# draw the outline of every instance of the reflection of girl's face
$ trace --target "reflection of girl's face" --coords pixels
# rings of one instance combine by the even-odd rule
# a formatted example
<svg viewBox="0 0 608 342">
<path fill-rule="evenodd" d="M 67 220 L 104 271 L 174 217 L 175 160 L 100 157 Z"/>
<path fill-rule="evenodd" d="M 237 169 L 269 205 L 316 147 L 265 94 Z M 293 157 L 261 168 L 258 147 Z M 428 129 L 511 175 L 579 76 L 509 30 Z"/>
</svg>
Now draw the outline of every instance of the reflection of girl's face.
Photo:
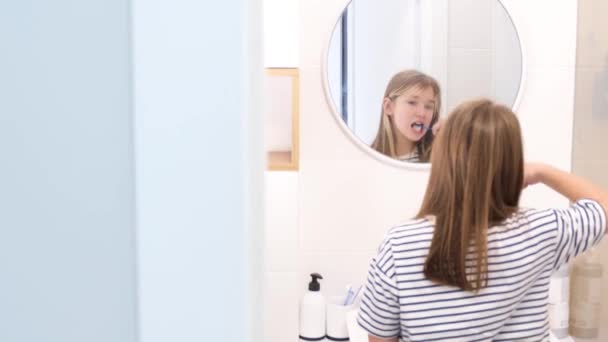
<svg viewBox="0 0 608 342">
<path fill-rule="evenodd" d="M 393 100 L 385 101 L 386 109 L 386 113 L 392 117 L 395 130 L 395 134 L 400 135 L 397 140 L 401 140 L 404 138 L 412 142 L 417 142 L 423 137 L 431 123 L 435 106 L 435 95 L 432 87 L 423 88 L 415 87 L 407 91 Z M 424 129 L 420 127 L 420 124 L 424 125 Z"/>
</svg>

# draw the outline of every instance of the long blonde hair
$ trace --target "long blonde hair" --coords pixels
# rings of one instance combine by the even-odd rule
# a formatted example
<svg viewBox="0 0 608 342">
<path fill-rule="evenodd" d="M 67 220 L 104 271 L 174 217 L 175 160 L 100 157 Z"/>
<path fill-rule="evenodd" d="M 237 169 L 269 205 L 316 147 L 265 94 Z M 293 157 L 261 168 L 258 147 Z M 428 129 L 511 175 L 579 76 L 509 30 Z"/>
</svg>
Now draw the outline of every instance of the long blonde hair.
<svg viewBox="0 0 608 342">
<path fill-rule="evenodd" d="M 384 93 L 384 98 L 393 101 L 399 96 L 403 94 L 410 89 L 418 87 L 422 89 L 430 88 L 434 91 L 435 103 L 431 126 L 437 122 L 441 106 L 441 94 L 438 82 L 434 78 L 416 70 L 405 70 L 394 75 L 389 82 Z M 375 150 L 385 155 L 393 158 L 397 158 L 396 148 L 395 144 L 396 138 L 396 130 L 393 125 L 393 119 L 384 110 L 384 104 L 381 109 L 381 118 L 377 134 L 371 146 Z M 432 131 L 428 130 L 424 136 L 415 145 L 420 162 L 428 162 L 434 137 Z"/>
<path fill-rule="evenodd" d="M 442 284 L 457 286 L 463 289 L 476 291 L 487 285 L 487 228 L 503 221 L 517 210 L 523 183 L 523 152 L 520 126 L 517 117 L 510 109 L 486 99 L 481 99 L 460 104 L 448 117 L 437 136 L 433 149 L 429 182 L 418 218 L 433 214 L 436 218 L 434 234 L 424 268 L 424 274 L 429 279 Z M 467 255 L 470 251 L 475 257 L 467 264 Z"/>
</svg>

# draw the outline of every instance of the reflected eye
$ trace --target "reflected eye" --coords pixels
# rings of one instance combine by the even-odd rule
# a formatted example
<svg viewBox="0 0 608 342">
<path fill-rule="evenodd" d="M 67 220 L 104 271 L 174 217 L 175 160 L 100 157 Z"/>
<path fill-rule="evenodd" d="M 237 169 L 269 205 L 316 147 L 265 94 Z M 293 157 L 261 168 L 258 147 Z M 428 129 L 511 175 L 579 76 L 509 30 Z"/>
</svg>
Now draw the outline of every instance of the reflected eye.
<svg viewBox="0 0 608 342">
<path fill-rule="evenodd" d="M 408 104 L 415 106 L 417 103 L 414 101 L 408 101 Z"/>
<path fill-rule="evenodd" d="M 428 105 L 424 107 L 426 108 L 424 109 L 430 110 L 434 110 L 434 106 L 432 105 Z"/>
</svg>

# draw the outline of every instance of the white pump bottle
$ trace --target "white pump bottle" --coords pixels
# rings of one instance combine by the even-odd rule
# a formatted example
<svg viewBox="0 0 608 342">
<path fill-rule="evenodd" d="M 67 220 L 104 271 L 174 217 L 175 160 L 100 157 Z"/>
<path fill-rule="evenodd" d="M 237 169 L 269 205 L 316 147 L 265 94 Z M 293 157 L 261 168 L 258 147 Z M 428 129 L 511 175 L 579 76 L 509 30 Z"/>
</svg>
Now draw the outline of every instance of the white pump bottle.
<svg viewBox="0 0 608 342">
<path fill-rule="evenodd" d="M 312 281 L 309 283 L 308 290 L 301 299 L 299 318 L 299 333 L 300 341 L 322 341 L 325 339 L 326 331 L 326 301 L 320 290 L 320 285 L 317 280 L 319 279 L 323 279 L 321 275 L 317 273 L 311 273 Z"/>
</svg>

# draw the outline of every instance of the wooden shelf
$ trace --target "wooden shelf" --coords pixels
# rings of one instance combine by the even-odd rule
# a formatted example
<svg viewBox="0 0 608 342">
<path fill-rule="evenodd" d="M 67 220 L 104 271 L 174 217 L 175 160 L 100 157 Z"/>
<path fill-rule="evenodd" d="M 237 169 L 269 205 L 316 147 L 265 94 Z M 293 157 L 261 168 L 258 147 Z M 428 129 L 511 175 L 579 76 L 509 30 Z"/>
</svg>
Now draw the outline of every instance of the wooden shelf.
<svg viewBox="0 0 608 342">
<path fill-rule="evenodd" d="M 297 171 L 299 168 L 299 70 L 296 68 L 266 68 L 266 73 L 267 77 L 287 77 L 291 78 L 291 102 L 290 109 L 291 113 L 284 113 L 291 116 L 291 122 L 290 126 L 285 129 L 291 129 L 291 139 L 290 146 L 291 150 L 285 151 L 267 151 L 267 169 L 271 171 Z M 265 94 L 265 101 L 270 100 L 273 94 Z"/>
<path fill-rule="evenodd" d="M 268 153 L 268 169 L 272 171 L 297 171 L 298 169 L 297 161 L 294 161 L 293 155 L 291 151 L 272 151 Z"/>
</svg>

